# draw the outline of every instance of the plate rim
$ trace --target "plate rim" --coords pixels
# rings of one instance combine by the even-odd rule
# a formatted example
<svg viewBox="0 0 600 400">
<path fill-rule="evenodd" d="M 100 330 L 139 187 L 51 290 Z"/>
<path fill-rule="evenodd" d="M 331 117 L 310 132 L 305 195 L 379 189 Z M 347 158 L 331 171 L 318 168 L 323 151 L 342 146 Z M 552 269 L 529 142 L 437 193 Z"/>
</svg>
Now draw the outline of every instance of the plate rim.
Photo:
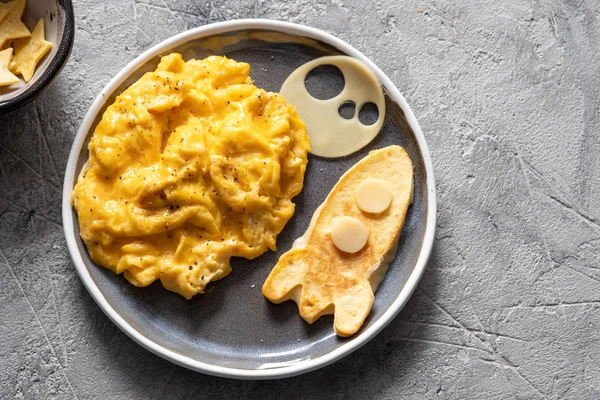
<svg viewBox="0 0 600 400">
<path fill-rule="evenodd" d="M 262 19 L 237 19 L 209 24 L 182 32 L 158 43 L 145 51 L 130 62 L 113 77 L 100 92 L 86 113 L 77 132 L 70 150 L 63 183 L 62 204 L 62 214 L 63 226 L 68 249 L 76 271 L 87 290 L 98 305 L 114 324 L 138 344 L 155 354 L 171 362 L 195 371 L 221 377 L 243 379 L 271 379 L 284 378 L 302 374 L 331 364 L 361 347 L 374 337 L 393 320 L 410 298 L 422 276 L 429 259 L 434 241 L 437 213 L 437 203 L 432 161 L 423 133 L 412 110 L 400 92 L 390 79 L 368 58 L 359 51 L 342 40 L 320 29 L 285 21 Z M 94 282 L 79 251 L 75 232 L 72 228 L 74 221 L 70 196 L 77 178 L 76 167 L 81 151 L 85 151 L 84 145 L 85 139 L 102 105 L 105 94 L 111 93 L 141 64 L 169 49 L 192 40 L 233 31 L 267 29 L 282 33 L 305 37 L 326 43 L 363 62 L 373 71 L 386 89 L 388 94 L 401 108 L 419 146 L 426 174 L 426 189 L 428 193 L 426 224 L 422 247 L 412 272 L 395 300 L 374 324 L 347 343 L 322 356 L 289 365 L 268 369 L 247 369 L 215 365 L 197 360 L 166 348 L 139 332 L 113 309 Z"/>
</svg>

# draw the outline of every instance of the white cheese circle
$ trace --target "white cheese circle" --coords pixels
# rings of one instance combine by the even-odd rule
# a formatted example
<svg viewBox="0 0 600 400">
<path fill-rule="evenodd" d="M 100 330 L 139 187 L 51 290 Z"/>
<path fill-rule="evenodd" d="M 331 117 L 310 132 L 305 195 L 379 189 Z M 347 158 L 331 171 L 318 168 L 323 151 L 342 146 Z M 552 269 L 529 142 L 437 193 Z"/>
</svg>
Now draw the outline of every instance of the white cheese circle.
<svg viewBox="0 0 600 400">
<path fill-rule="evenodd" d="M 311 153 L 323 157 L 341 157 L 354 153 L 370 143 L 377 136 L 383 125 L 385 117 L 385 99 L 383 90 L 378 79 L 370 69 L 357 59 L 346 56 L 328 56 L 315 59 L 299 67 L 290 74 L 281 88 L 280 93 L 286 100 L 296 107 L 297 112 L 305 124 L 311 141 Z M 333 98 L 325 100 L 314 98 L 308 91 L 305 84 L 309 72 L 320 65 L 332 65 L 338 67 L 344 76 L 345 85 L 343 91 Z M 366 103 L 374 103 L 378 110 L 378 119 L 371 125 L 364 125 L 359 119 L 359 112 Z M 340 105 L 349 101 L 355 102 L 356 109 L 353 118 L 345 119 L 340 115 L 339 110 Z"/>
<path fill-rule="evenodd" d="M 334 244 L 341 251 L 349 253 L 355 253 L 361 250 L 367 243 L 369 232 L 368 228 L 359 220 L 353 217 L 347 216 L 343 216 L 335 219 L 331 227 L 331 237 Z"/>
<path fill-rule="evenodd" d="M 355 199 L 358 206 L 362 211 L 369 213 L 380 213 L 386 210 L 390 206 L 392 199 L 392 193 L 388 185 L 383 180 L 369 178 L 360 183 L 357 187 L 355 194 Z"/>
</svg>

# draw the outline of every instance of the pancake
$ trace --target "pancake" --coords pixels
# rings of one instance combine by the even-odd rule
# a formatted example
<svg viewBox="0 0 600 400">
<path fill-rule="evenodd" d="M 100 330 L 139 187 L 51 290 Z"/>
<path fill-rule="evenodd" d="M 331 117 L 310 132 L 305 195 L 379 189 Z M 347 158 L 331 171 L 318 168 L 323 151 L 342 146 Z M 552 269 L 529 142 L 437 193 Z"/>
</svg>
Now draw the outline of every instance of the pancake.
<svg viewBox="0 0 600 400">
<path fill-rule="evenodd" d="M 408 207 L 412 203 L 413 169 L 411 161 L 405 150 L 399 146 L 391 146 L 371 152 L 346 172 L 340 179 L 321 206 L 316 210 L 309 227 L 303 236 L 296 240 L 291 250 L 283 254 L 263 285 L 262 292 L 267 299 L 276 304 L 293 299 L 298 305 L 301 317 L 310 324 L 323 315 L 334 314 L 334 330 L 340 336 L 350 336 L 358 331 L 370 312 L 374 299 L 374 293 L 377 289 L 395 255 L 398 239 L 403 226 Z M 360 185 L 376 179 L 379 183 L 368 187 L 382 187 L 391 194 L 389 205 L 381 213 L 365 212 L 365 201 L 356 195 Z M 356 234 L 363 234 L 360 225 L 367 229 L 368 235 L 363 247 L 354 248 L 357 235 L 348 233 L 356 226 L 360 228 Z M 340 238 L 352 252 L 342 251 L 334 242 L 332 235 Z M 349 221 L 355 224 L 345 224 Z"/>
</svg>

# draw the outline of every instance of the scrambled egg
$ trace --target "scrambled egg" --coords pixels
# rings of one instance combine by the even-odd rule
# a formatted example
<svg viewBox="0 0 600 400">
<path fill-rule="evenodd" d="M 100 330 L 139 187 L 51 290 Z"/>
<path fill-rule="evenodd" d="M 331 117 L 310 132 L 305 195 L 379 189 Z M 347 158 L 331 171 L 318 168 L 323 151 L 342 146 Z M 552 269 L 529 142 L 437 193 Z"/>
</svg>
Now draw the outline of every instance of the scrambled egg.
<svg viewBox="0 0 600 400">
<path fill-rule="evenodd" d="M 82 171 L 72 194 L 72 202 L 78 214 L 81 234 L 93 261 L 117 273 L 124 273 L 125 278 L 137 286 L 146 286 L 159 278 L 164 287 L 189 299 L 197 293 L 202 293 L 208 282 L 226 277 L 231 270 L 229 260 L 233 255 L 253 259 L 269 249 L 276 250 L 276 237 L 294 213 L 292 198 L 301 191 L 310 145 L 305 126 L 293 107 L 278 94 L 266 92 L 254 86 L 249 76 L 250 65 L 218 56 L 185 62 L 179 54 L 171 54 L 162 58 L 156 70 L 148 73 L 121 94 L 105 112 L 89 143 L 89 160 Z"/>
</svg>

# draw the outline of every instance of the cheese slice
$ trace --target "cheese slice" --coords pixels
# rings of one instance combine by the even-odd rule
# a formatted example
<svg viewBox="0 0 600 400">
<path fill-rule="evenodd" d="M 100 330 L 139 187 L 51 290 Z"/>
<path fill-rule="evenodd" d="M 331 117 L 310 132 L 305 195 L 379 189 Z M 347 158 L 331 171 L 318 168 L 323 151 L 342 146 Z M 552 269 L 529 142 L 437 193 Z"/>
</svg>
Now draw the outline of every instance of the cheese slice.
<svg viewBox="0 0 600 400">
<path fill-rule="evenodd" d="M 355 253 L 361 250 L 366 244 L 368 239 L 369 231 L 367 227 L 362 222 L 356 218 L 348 216 L 335 218 L 331 228 L 331 237 L 334 244 L 339 250 L 349 253 Z"/>
<path fill-rule="evenodd" d="M 370 179 L 365 180 L 358 185 L 356 192 L 356 201 L 358 206 L 362 211 L 370 213 L 380 213 L 386 210 L 392 202 L 392 193 L 388 185 L 384 182 L 378 179 Z"/>
</svg>

